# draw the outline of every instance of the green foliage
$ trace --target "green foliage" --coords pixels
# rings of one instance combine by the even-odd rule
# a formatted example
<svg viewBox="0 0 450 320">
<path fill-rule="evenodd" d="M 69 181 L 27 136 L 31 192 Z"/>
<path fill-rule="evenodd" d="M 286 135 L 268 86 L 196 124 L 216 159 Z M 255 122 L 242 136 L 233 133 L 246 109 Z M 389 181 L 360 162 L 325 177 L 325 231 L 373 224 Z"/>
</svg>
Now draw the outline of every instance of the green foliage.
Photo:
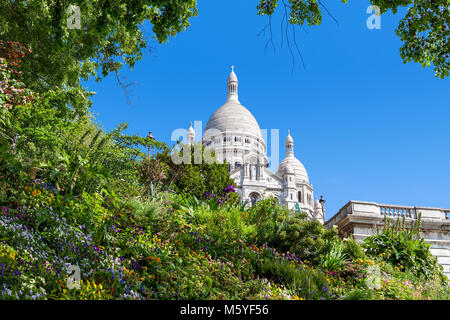
<svg viewBox="0 0 450 320">
<path fill-rule="evenodd" d="M 343 243 L 339 238 L 335 238 L 331 240 L 327 240 L 326 247 L 329 248 L 325 254 L 322 259 L 321 265 L 327 270 L 336 271 L 341 271 L 344 267 L 344 263 L 347 261 L 348 257 L 345 252 L 345 248 Z"/>
<path fill-rule="evenodd" d="M 225 195 L 225 189 L 236 182 L 229 177 L 228 166 L 224 163 L 218 163 L 213 153 L 212 158 L 208 161 L 201 156 L 206 154 L 204 146 L 200 143 L 193 146 L 182 145 L 180 142 L 172 151 L 167 148 L 150 159 L 144 162 L 140 166 L 140 174 L 142 181 L 147 188 L 151 184 L 164 185 L 166 190 L 174 189 L 182 193 L 187 193 L 193 195 L 198 198 L 204 198 L 206 193 L 214 194 L 220 197 Z M 184 160 L 179 164 L 173 159 L 173 155 L 179 149 L 180 158 Z M 228 200 L 236 202 L 237 196 L 231 196 Z M 183 155 L 183 152 L 188 153 Z"/>
<path fill-rule="evenodd" d="M 259 268 L 262 275 L 266 276 L 270 279 L 272 278 L 281 283 L 285 286 L 297 296 L 306 299 L 324 299 L 328 297 L 327 283 L 324 274 L 315 270 L 309 270 L 305 268 L 294 267 L 289 261 L 279 261 L 275 259 L 269 259 L 271 260 L 266 260 L 260 264 Z"/>
<path fill-rule="evenodd" d="M 255 239 L 258 244 L 268 243 L 272 241 L 278 229 L 278 221 L 279 217 L 286 216 L 287 213 L 278 205 L 277 199 L 270 197 L 257 202 L 256 204 L 249 208 L 248 212 L 248 216 L 249 222 L 255 225 L 257 236 L 256 234 L 257 239 Z"/>
<path fill-rule="evenodd" d="M 344 239 L 343 246 L 344 244 L 343 253 L 351 260 L 361 259 L 365 257 L 365 254 L 361 245 L 356 242 L 353 238 L 348 238 L 350 239 Z"/>
<path fill-rule="evenodd" d="M 154 37 L 161 43 L 167 42 L 168 38 L 186 29 L 189 25 L 189 19 L 197 15 L 196 0 L 154 1 L 132 1 L 120 0 L 116 1 L 46 0 L 38 0 L 26 1 L 0 1 L 0 39 L 21 42 L 35 53 L 23 60 L 23 81 L 28 87 L 39 91 L 66 86 L 78 86 L 81 78 L 86 79 L 93 74 L 98 80 L 111 72 L 118 72 L 124 63 L 131 67 L 142 58 L 142 51 L 148 45 L 141 27 L 144 23 L 151 22 Z M 69 29 L 74 14 L 68 9 L 72 4 L 80 8 L 80 29 Z M 101 69 L 101 76 L 97 75 L 97 69 Z"/>
<path fill-rule="evenodd" d="M 434 63 L 435 76 L 443 79 L 449 75 L 450 67 L 450 49 L 448 41 L 450 34 L 450 12 L 448 0 L 438 0 L 434 1 L 420 0 L 371 0 L 370 3 L 379 7 L 382 14 L 390 10 L 395 14 L 399 7 L 408 7 L 406 15 L 400 22 L 396 32 L 403 43 L 400 49 L 400 55 L 404 63 L 412 61 L 419 63 L 424 67 Z M 331 15 L 330 11 L 326 8 L 324 4 L 316 0 L 289 0 L 289 2 L 282 1 L 281 10 L 284 10 L 285 17 L 289 16 L 288 20 L 289 24 L 302 26 L 306 24 L 310 26 L 315 25 L 320 25 L 322 20 L 322 10 Z M 277 0 L 260 0 L 257 9 L 259 15 L 265 15 L 272 16 L 276 11 L 279 1 Z M 342 0 L 344 4 L 349 0 Z"/>
<path fill-rule="evenodd" d="M 450 15 L 449 2 L 446 0 L 428 1 L 424 0 L 400 0 L 396 1 L 374 0 L 371 3 L 380 7 L 382 13 L 391 10 L 396 13 L 399 6 L 409 6 L 405 16 L 400 22 L 396 34 L 399 36 L 403 43 L 400 49 L 400 55 L 404 63 L 412 61 L 419 63 L 424 67 L 434 64 L 435 76 L 442 79 L 448 77 L 450 69 L 450 48 L 448 43 L 448 39 L 450 35 Z"/>
<path fill-rule="evenodd" d="M 364 241 L 364 246 L 367 255 L 374 257 L 379 257 L 390 264 L 402 270 L 411 272 L 417 276 L 422 276 L 429 280 L 436 274 L 443 278 L 441 267 L 437 262 L 437 259 L 430 253 L 430 244 L 425 242 L 420 235 L 420 229 L 421 217 L 419 213 L 419 217 L 412 224 L 409 228 L 405 225 L 405 219 L 399 219 L 392 225 L 390 221 L 386 217 L 383 230 L 376 235 L 368 237 Z"/>
<path fill-rule="evenodd" d="M 377 296 L 376 295 L 374 291 L 375 290 L 367 289 L 358 289 L 353 291 L 344 299 L 347 300 L 375 300 Z"/>
<path fill-rule="evenodd" d="M 318 264 L 322 256 L 327 250 L 327 241 L 330 240 L 337 235 L 337 229 L 324 229 L 321 223 L 314 219 L 309 219 L 306 213 L 293 213 L 284 220 L 281 224 L 281 228 L 277 233 L 273 241 L 280 249 L 289 251 L 295 253 L 304 259 L 312 262 Z"/>
</svg>

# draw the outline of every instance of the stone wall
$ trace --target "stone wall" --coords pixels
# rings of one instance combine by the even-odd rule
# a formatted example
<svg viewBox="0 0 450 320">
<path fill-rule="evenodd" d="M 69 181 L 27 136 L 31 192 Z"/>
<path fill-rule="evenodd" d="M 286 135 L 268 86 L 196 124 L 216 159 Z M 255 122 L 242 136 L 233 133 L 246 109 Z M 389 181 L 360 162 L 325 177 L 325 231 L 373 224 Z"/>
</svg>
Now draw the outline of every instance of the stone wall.
<svg viewBox="0 0 450 320">
<path fill-rule="evenodd" d="M 443 266 L 445 275 L 450 278 L 450 209 L 408 206 L 400 206 L 380 204 L 372 202 L 350 201 L 335 215 L 325 223 L 325 227 L 330 228 L 337 225 L 340 236 L 345 237 L 353 236 L 358 242 L 362 242 L 366 237 L 376 234 L 378 229 L 383 226 L 385 216 L 394 221 L 405 216 L 405 225 L 410 227 L 417 218 L 420 212 L 422 218 L 421 223 L 421 235 L 427 242 L 431 244 L 431 252 L 438 258 L 438 262 Z"/>
</svg>

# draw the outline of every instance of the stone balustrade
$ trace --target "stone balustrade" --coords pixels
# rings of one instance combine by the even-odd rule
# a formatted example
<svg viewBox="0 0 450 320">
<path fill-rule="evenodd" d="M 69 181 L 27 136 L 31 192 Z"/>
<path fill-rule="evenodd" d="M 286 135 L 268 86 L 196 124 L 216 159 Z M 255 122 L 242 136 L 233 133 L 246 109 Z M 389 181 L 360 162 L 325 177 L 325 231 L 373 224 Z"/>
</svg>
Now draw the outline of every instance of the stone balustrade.
<svg viewBox="0 0 450 320">
<path fill-rule="evenodd" d="M 408 207 L 401 207 L 382 205 L 384 206 L 379 206 L 381 215 L 390 217 L 411 218 L 416 218 L 416 214 L 415 210 Z"/>
</svg>

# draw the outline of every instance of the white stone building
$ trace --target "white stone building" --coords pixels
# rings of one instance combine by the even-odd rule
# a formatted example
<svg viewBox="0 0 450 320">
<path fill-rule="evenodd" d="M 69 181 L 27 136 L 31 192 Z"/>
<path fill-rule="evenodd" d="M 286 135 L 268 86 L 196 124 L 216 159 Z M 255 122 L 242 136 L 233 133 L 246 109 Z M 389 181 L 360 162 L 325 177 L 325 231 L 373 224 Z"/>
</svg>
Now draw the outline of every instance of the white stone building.
<svg viewBox="0 0 450 320">
<path fill-rule="evenodd" d="M 258 123 L 250 111 L 241 104 L 238 98 L 238 79 L 232 67 L 227 83 L 228 92 L 225 104 L 213 113 L 206 125 L 204 134 L 202 138 L 202 143 L 205 147 L 213 149 L 219 160 L 226 160 L 229 166 L 230 174 L 236 183 L 235 187 L 245 202 L 247 200 L 252 204 L 264 198 L 271 196 L 277 198 L 280 204 L 292 209 L 308 212 L 310 216 L 324 223 L 324 211 L 322 205 L 319 201 L 313 202 L 313 187 L 309 182 L 309 178 L 307 172 L 302 164 L 294 155 L 294 141 L 289 132 L 285 141 L 286 155 L 279 165 L 276 174 L 269 170 L 266 143 L 263 138 Z M 186 136 L 188 144 L 193 144 L 195 140 L 195 133 L 191 124 Z"/>
</svg>

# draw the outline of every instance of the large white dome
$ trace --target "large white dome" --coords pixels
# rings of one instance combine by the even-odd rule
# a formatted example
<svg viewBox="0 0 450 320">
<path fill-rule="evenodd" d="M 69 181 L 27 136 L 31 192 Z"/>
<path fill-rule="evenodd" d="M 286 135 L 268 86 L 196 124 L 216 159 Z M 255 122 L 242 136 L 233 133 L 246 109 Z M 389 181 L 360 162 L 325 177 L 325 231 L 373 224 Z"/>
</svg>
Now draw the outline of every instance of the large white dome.
<svg viewBox="0 0 450 320">
<path fill-rule="evenodd" d="M 216 111 L 210 118 L 205 128 L 205 134 L 208 135 L 207 133 L 209 129 L 214 129 L 223 132 L 238 132 L 257 137 L 262 139 L 260 128 L 256 120 L 249 110 L 242 106 L 238 101 L 228 100 L 225 104 Z"/>
<path fill-rule="evenodd" d="M 256 120 L 249 110 L 240 104 L 238 97 L 238 82 L 236 74 L 234 72 L 234 66 L 227 80 L 228 94 L 226 103 L 215 112 L 210 118 L 206 125 L 204 138 L 221 133 L 227 132 L 230 133 L 239 133 L 244 134 L 262 139 L 261 130 Z M 216 132 L 209 132 L 207 131 L 215 128 Z"/>
</svg>

